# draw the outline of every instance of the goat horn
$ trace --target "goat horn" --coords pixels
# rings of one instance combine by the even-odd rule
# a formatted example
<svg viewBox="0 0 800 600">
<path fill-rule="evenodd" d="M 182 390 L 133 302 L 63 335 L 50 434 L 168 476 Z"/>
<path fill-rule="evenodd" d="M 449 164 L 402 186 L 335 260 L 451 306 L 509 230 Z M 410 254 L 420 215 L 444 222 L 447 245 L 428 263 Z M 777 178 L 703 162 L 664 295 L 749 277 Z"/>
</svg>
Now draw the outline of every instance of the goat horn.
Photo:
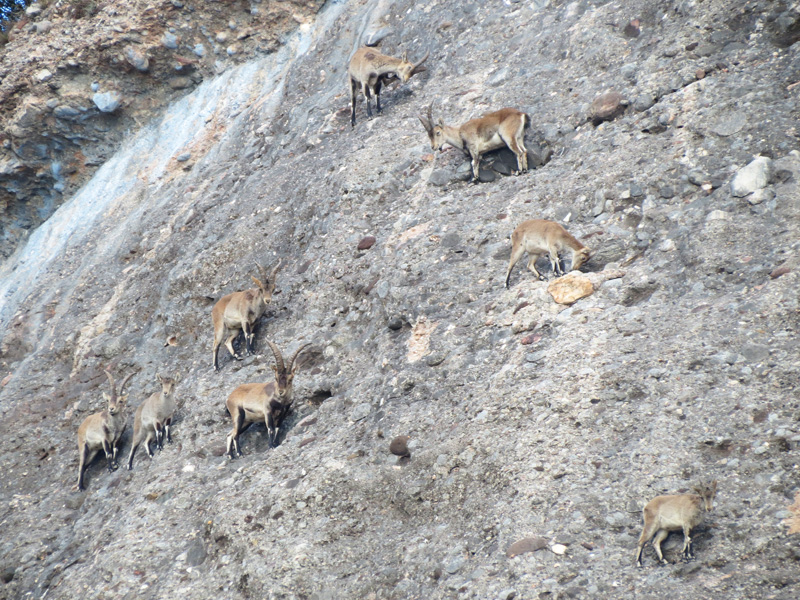
<svg viewBox="0 0 800 600">
<path fill-rule="evenodd" d="M 431 123 L 424 117 L 420 115 L 418 118 L 422 124 L 423 126 L 429 134 L 432 134 L 433 127 Z"/>
<path fill-rule="evenodd" d="M 295 361 L 301 352 L 306 348 L 312 345 L 311 343 L 306 343 L 296 350 L 290 361 L 290 364 L 289 369 L 293 371 L 294 367 Z"/>
<path fill-rule="evenodd" d="M 116 400 L 117 395 L 116 392 L 116 388 L 114 379 L 109 370 L 104 370 L 104 371 L 108 378 L 110 383 L 111 391 L 111 397 L 110 404 L 113 404 Z"/>
<path fill-rule="evenodd" d="M 434 127 L 431 113 L 432 111 L 432 103 L 427 109 L 427 119 L 425 116 L 419 115 L 418 116 L 419 119 L 430 136 L 431 134 L 432 136 Z"/>
<path fill-rule="evenodd" d="M 271 281 L 273 281 L 279 269 L 282 265 L 282 259 L 279 259 L 268 278 Z"/>
<path fill-rule="evenodd" d="M 271 349 L 274 355 L 279 372 L 285 372 L 285 368 L 282 355 L 281 355 L 280 351 L 276 345 L 272 341 L 267 341 L 267 342 Z"/>
<path fill-rule="evenodd" d="M 430 51 L 428 50 L 423 58 L 418 62 L 416 64 L 415 62 L 411 72 L 412 75 L 426 70 L 426 68 L 420 66 L 429 58 Z"/>
<path fill-rule="evenodd" d="M 132 372 L 124 378 L 122 382 L 119 387 L 119 391 L 118 392 L 121 396 L 127 383 L 132 377 L 132 376 L 136 373 Z"/>
</svg>

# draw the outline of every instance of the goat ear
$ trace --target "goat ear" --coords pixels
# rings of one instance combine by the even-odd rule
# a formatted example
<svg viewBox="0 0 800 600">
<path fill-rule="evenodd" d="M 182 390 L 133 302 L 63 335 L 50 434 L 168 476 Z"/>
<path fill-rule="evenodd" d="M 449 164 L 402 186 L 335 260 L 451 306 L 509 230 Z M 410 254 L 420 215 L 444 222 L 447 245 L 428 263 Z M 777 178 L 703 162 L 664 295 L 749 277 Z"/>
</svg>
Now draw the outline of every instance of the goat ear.
<svg viewBox="0 0 800 600">
<path fill-rule="evenodd" d="M 256 285 L 257 287 L 261 288 L 265 287 L 264 286 L 260 280 L 251 275 L 252 282 L 253 281 Z"/>
<path fill-rule="evenodd" d="M 106 402 L 110 401 L 111 397 L 108 393 L 104 392 L 102 392 L 102 395 L 104 399 Z"/>
<path fill-rule="evenodd" d="M 273 370 L 276 375 L 278 374 L 278 370 L 277 365 L 274 365 L 273 363 L 272 368 Z"/>
<path fill-rule="evenodd" d="M 711 487 L 712 491 L 716 492 L 718 480 L 713 480 L 711 484 Z"/>
<path fill-rule="evenodd" d="M 163 383 L 163 378 L 157 372 L 156 377 L 156 381 L 160 382 L 158 383 Z"/>
<path fill-rule="evenodd" d="M 444 127 L 444 123 L 442 118 L 441 117 L 438 121 L 438 126 L 440 127 Z"/>
<path fill-rule="evenodd" d="M 407 56 L 407 52 L 404 52 L 401 57 L 401 60 L 404 62 L 408 62 Z"/>
</svg>

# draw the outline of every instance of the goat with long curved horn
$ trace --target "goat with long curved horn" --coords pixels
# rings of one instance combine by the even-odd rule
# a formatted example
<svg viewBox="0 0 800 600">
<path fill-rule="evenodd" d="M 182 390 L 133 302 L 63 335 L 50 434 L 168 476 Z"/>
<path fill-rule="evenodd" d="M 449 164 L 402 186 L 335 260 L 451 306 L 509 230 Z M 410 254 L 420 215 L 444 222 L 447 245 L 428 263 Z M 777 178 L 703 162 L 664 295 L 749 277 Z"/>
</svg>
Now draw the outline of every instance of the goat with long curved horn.
<svg viewBox="0 0 800 600">
<path fill-rule="evenodd" d="M 118 389 L 113 377 L 109 371 L 105 370 L 111 389 L 111 395 L 103 392 L 103 396 L 108 404 L 107 410 L 90 415 L 82 422 L 78 430 L 79 474 L 77 486 L 79 490 L 85 490 L 84 479 L 85 471 L 101 449 L 105 452 L 109 472 L 113 472 L 117 467 L 116 460 L 119 442 L 125 427 L 125 409 L 127 402 L 127 396 L 122 393 L 126 384 L 133 375 L 131 372 L 122 382 Z"/>
<path fill-rule="evenodd" d="M 285 417 L 291 409 L 293 389 L 293 378 L 300 365 L 296 363 L 297 356 L 311 344 L 303 344 L 294 354 L 286 368 L 281 352 L 273 342 L 267 341 L 275 358 L 273 369 L 275 373 L 275 380 L 265 383 L 254 383 L 240 385 L 231 393 L 226 401 L 226 405 L 234 426 L 226 438 L 226 451 L 231 459 L 242 456 L 239 444 L 239 436 L 254 422 L 264 421 L 269 435 L 269 445 L 272 449 L 277 446 L 280 427 Z"/>
</svg>

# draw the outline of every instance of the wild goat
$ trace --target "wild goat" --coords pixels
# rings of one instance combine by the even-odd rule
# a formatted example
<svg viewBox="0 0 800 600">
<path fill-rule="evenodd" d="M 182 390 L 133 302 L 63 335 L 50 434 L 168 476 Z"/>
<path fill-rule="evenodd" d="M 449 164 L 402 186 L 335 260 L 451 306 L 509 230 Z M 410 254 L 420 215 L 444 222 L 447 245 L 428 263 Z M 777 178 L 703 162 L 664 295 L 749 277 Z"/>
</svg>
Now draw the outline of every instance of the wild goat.
<svg viewBox="0 0 800 600">
<path fill-rule="evenodd" d="M 572 253 L 571 270 L 577 270 L 590 259 L 590 250 L 582 244 L 559 224 L 548 220 L 528 220 L 519 225 L 511 235 L 512 246 L 511 255 L 505 282 L 505 288 L 509 287 L 510 274 L 514 266 L 526 251 L 530 254 L 528 267 L 541 281 L 546 278 L 536 270 L 535 263 L 540 256 L 548 254 L 553 271 L 558 276 L 565 274 L 559 262 L 559 252 L 569 249 Z"/>
<path fill-rule="evenodd" d="M 428 59 L 429 52 L 417 63 L 410 62 L 405 52 L 400 59 L 385 55 L 370 47 L 362 47 L 355 52 L 350 61 L 348 70 L 351 92 L 351 125 L 355 127 L 356 119 L 356 102 L 359 90 L 363 93 L 365 98 L 368 118 L 373 118 L 370 106 L 370 89 L 376 96 L 377 113 L 381 113 L 380 92 L 382 86 L 390 81 L 398 79 L 405 84 L 414 75 L 427 69 L 421 65 Z"/>
<path fill-rule="evenodd" d="M 249 355 L 254 353 L 254 337 L 253 328 L 258 319 L 263 315 L 275 289 L 275 276 L 281 264 L 280 259 L 270 274 L 262 266 L 258 266 L 263 281 L 251 276 L 257 287 L 243 291 L 235 292 L 222 297 L 214 306 L 212 310 L 212 316 L 214 331 L 213 354 L 213 366 L 215 371 L 219 371 L 218 360 L 218 349 L 224 338 L 226 347 L 235 360 L 242 360 L 241 356 L 236 354 L 233 347 L 233 341 L 238 336 L 240 329 L 244 334 L 246 351 Z"/>
<path fill-rule="evenodd" d="M 107 369 L 105 372 L 110 382 L 111 392 L 110 396 L 103 391 L 103 397 L 108 403 L 108 408 L 104 411 L 88 416 L 79 427 L 78 432 L 79 468 L 78 489 L 85 490 L 84 478 L 85 470 L 102 448 L 105 453 L 109 472 L 113 472 L 117 468 L 116 461 L 119 440 L 125 428 L 125 416 L 124 411 L 128 396 L 121 394 L 126 384 L 133 374 L 129 374 L 122 382 L 117 393 L 113 377 Z"/>
<path fill-rule="evenodd" d="M 292 402 L 293 378 L 299 366 L 296 362 L 297 357 L 309 344 L 305 344 L 298 348 L 289 362 L 288 369 L 284 364 L 283 358 L 275 343 L 267 341 L 274 355 L 276 363 L 273 367 L 275 374 L 275 380 L 267 383 L 244 384 L 237 387 L 228 397 L 226 405 L 233 422 L 233 428 L 226 438 L 226 451 L 231 459 L 242 456 L 238 440 L 241 433 L 248 429 L 252 423 L 264 420 L 269 436 L 269 445 L 272 449 L 277 446 L 280 425 L 290 409 Z"/>
<path fill-rule="evenodd" d="M 527 151 L 524 145 L 524 129 L 529 126 L 530 120 L 527 114 L 512 108 L 505 108 L 468 121 L 459 127 L 446 126 L 441 118 L 436 126 L 433 125 L 432 105 L 427 108 L 427 115 L 418 117 L 428 134 L 432 150 L 441 150 L 445 143 L 462 150 L 472 158 L 473 181 L 478 179 L 481 154 L 507 146 L 516 156 L 519 173 L 527 171 Z"/>
<path fill-rule="evenodd" d="M 135 414 L 132 446 L 129 454 L 127 468 L 132 471 L 133 458 L 144 437 L 146 451 L 150 457 L 154 455 L 149 445 L 154 440 L 159 451 L 163 449 L 163 441 L 166 434 L 167 443 L 171 443 L 171 423 L 176 407 L 174 395 L 174 389 L 177 384 L 177 378 L 162 377 L 157 373 L 156 378 L 161 384 L 161 391 L 151 395 L 139 406 Z"/>
<path fill-rule="evenodd" d="M 714 480 L 709 484 L 700 484 L 692 489 L 698 494 L 668 495 L 659 496 L 651 500 L 643 509 L 644 527 L 638 542 L 637 565 L 642 566 L 642 555 L 644 546 L 654 535 L 653 544 L 659 559 L 663 564 L 668 564 L 663 556 L 660 545 L 662 541 L 666 539 L 670 531 L 683 531 L 684 537 L 683 555 L 688 560 L 694 558 L 692 550 L 691 530 L 701 522 L 703 515 L 703 507 L 707 513 L 712 510 L 718 482 Z"/>
</svg>

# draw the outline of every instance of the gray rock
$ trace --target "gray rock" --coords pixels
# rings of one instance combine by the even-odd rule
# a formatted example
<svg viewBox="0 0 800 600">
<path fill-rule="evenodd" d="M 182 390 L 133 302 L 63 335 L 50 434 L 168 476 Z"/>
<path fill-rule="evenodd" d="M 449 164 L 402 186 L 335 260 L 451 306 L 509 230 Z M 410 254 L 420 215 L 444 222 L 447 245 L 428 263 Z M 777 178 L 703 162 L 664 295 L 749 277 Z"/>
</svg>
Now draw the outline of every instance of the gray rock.
<svg viewBox="0 0 800 600">
<path fill-rule="evenodd" d="M 769 347 L 765 345 L 755 344 L 748 344 L 744 346 L 739 350 L 746 360 L 750 362 L 758 362 L 763 361 L 769 358 L 770 352 Z"/>
<path fill-rule="evenodd" d="M 525 359 L 528 362 L 533 363 L 537 363 L 543 361 L 547 358 L 548 352 L 543 350 L 538 351 L 526 354 Z"/>
<path fill-rule="evenodd" d="M 113 113 L 119 108 L 122 102 L 122 95 L 116 91 L 108 91 L 110 92 L 96 93 L 91 97 L 96 107 L 103 113 Z"/>
<path fill-rule="evenodd" d="M 186 554 L 186 563 L 190 566 L 195 567 L 201 565 L 207 559 L 207 552 L 205 546 L 201 540 L 197 539 L 189 543 L 185 550 Z"/>
<path fill-rule="evenodd" d="M 364 37 L 364 45 L 370 46 L 374 46 L 380 43 L 384 39 L 393 33 L 393 29 L 390 27 L 382 27 L 374 31 L 366 33 Z"/>
<path fill-rule="evenodd" d="M 54 115 L 58 118 L 68 120 L 72 120 L 77 118 L 83 115 L 84 111 L 74 107 L 65 105 L 61 105 L 56 107 L 53 111 Z"/>
<path fill-rule="evenodd" d="M 764 202 L 769 202 L 775 199 L 776 193 L 772 189 L 766 188 L 756 190 L 750 194 L 746 197 L 748 201 L 751 205 L 758 205 Z"/>
<path fill-rule="evenodd" d="M 37 82 L 42 83 L 49 81 L 53 78 L 52 72 L 47 69 L 41 69 L 34 74 L 34 78 Z"/>
<path fill-rule="evenodd" d="M 205 46 L 199 43 L 194 46 L 193 51 L 196 56 L 201 57 L 201 58 L 205 56 L 206 52 Z"/>
<path fill-rule="evenodd" d="M 194 84 L 191 78 L 186 76 L 170 77 L 169 84 L 172 89 L 185 89 L 190 87 Z"/>
<path fill-rule="evenodd" d="M 696 169 L 688 172 L 688 181 L 696 186 L 700 186 L 709 181 L 709 175 L 702 170 Z"/>
<path fill-rule="evenodd" d="M 717 121 L 712 127 L 711 130 L 718 135 L 725 137 L 733 135 L 741 131 L 747 123 L 747 115 L 741 111 L 733 111 L 731 112 L 727 112 L 721 117 Z"/>
<path fill-rule="evenodd" d="M 455 179 L 454 175 L 455 175 L 452 171 L 445 169 L 435 169 L 431 174 L 428 181 L 432 185 L 440 187 L 447 185 Z"/>
<path fill-rule="evenodd" d="M 53 25 L 51 21 L 46 20 L 42 20 L 34 25 L 35 29 L 35 33 L 42 34 L 48 33 L 52 29 Z"/>
<path fill-rule="evenodd" d="M 445 571 L 449 574 L 454 574 L 459 572 L 463 567 L 466 562 L 466 558 L 461 555 L 457 555 L 449 560 L 444 567 Z"/>
<path fill-rule="evenodd" d="M 656 102 L 656 95 L 650 92 L 646 92 L 638 95 L 635 99 L 633 103 L 633 109 L 637 112 L 642 112 L 647 110 L 651 108 Z"/>
<path fill-rule="evenodd" d="M 177 36 L 173 33 L 169 32 L 165 32 L 161 39 L 161 43 L 165 48 L 172 49 L 177 49 L 178 45 L 178 40 Z"/>
<path fill-rule="evenodd" d="M 178 155 L 175 160 L 178 162 L 184 162 L 188 161 L 191 157 L 191 152 L 185 152 Z"/>
<path fill-rule="evenodd" d="M 770 178 L 772 162 L 768 157 L 758 156 L 754 160 L 744 167 L 739 170 L 734 177 L 731 184 L 731 193 L 736 197 L 743 197 L 757 190 L 767 186 Z"/>
<path fill-rule="evenodd" d="M 361 403 L 354 407 L 351 413 L 351 417 L 350 417 L 352 421 L 359 421 L 364 419 L 372 412 L 372 407 L 370 403 Z"/>
<path fill-rule="evenodd" d="M 149 60 L 143 49 L 135 46 L 128 46 L 124 52 L 125 58 L 128 63 L 138 71 L 145 72 L 149 70 Z"/>
</svg>

